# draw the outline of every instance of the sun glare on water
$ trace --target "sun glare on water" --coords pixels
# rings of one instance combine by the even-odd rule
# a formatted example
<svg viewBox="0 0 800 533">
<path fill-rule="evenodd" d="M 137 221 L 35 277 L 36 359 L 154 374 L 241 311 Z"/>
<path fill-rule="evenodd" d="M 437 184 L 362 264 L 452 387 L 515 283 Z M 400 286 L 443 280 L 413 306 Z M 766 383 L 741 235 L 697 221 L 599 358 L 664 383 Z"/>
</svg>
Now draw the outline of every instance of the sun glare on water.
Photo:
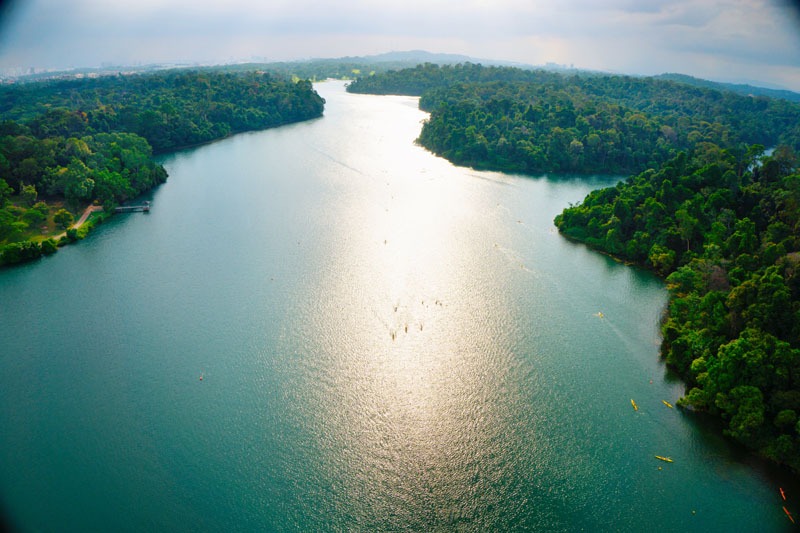
<svg viewBox="0 0 800 533">
<path fill-rule="evenodd" d="M 494 412 L 503 396 L 503 373 L 496 370 L 510 359 L 509 347 L 503 345 L 506 310 L 490 308 L 498 302 L 496 282 L 475 264 L 492 246 L 491 238 L 481 234 L 479 208 L 486 202 L 468 188 L 452 186 L 449 163 L 432 158 L 412 142 L 419 129 L 415 121 L 403 120 L 399 128 L 382 127 L 372 135 L 373 145 L 357 147 L 381 166 L 362 166 L 356 152 L 346 168 L 333 163 L 332 184 L 344 190 L 338 197 L 355 205 L 334 206 L 337 241 L 331 244 L 330 261 L 315 290 L 316 320 L 308 327 L 309 346 L 323 362 L 318 370 L 326 386 L 318 401 L 333 456 L 350 458 L 362 475 L 342 482 L 363 498 L 391 495 L 390 501 L 376 501 L 374 505 L 398 508 L 395 498 L 412 502 L 417 514 L 427 506 L 434 513 L 465 513 L 456 508 L 469 500 L 467 492 L 479 489 L 498 498 L 504 489 L 493 476 L 501 476 L 504 468 L 496 463 L 504 414 Z M 399 112 L 425 116 L 411 106 L 398 106 Z M 383 123 L 367 118 L 358 127 L 370 128 Z M 369 99 L 365 99 L 365 114 L 369 114 Z"/>
</svg>

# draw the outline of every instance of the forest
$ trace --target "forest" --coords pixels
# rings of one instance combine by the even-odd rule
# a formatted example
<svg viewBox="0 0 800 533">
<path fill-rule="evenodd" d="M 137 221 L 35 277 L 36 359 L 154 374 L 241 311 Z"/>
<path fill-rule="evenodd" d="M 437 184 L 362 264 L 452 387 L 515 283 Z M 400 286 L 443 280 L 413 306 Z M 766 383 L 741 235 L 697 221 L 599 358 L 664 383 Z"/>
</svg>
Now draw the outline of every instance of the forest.
<svg viewBox="0 0 800 533">
<path fill-rule="evenodd" d="M 567 208 L 555 221 L 562 234 L 620 258 L 652 269 L 665 277 L 671 296 L 663 328 L 662 355 L 687 383 L 688 393 L 679 404 L 721 417 L 726 434 L 768 458 L 800 471 L 800 252 L 800 176 L 797 172 L 798 159 L 791 148 L 782 147 L 766 157 L 761 146 L 753 146 L 744 154 L 727 153 L 712 161 L 682 152 L 658 169 L 649 169 L 612 188 L 591 192 L 581 204 Z"/>
<path fill-rule="evenodd" d="M 432 112 L 418 142 L 458 164 L 521 172 L 634 173 L 616 186 L 592 192 L 579 204 L 568 207 L 554 221 L 563 235 L 630 263 L 648 268 L 665 278 L 670 297 L 662 328 L 662 354 L 667 364 L 685 380 L 688 393 L 678 402 L 684 409 L 707 413 L 722 421 L 724 434 L 767 458 L 800 472 L 800 177 L 796 152 L 800 145 L 798 105 L 787 101 L 732 93 L 666 80 L 591 75 L 567 77 L 552 73 L 499 71 L 504 79 L 474 80 L 490 70 L 472 65 L 443 68 L 427 65 L 406 73 L 396 72 L 356 81 L 352 90 L 421 95 L 420 106 Z M 527 81 L 514 78 L 529 74 Z"/>
<path fill-rule="evenodd" d="M 146 75 L 115 76 L 14 85 L 0 87 L 0 118 L 24 123 L 30 127 L 32 134 L 41 137 L 118 132 L 134 133 L 146 139 L 156 153 L 210 141 L 233 133 L 268 128 L 321 116 L 324 103 L 308 81 L 302 80 L 295 82 L 263 72 L 224 73 L 208 71 L 188 71 L 178 70 Z"/>
<path fill-rule="evenodd" d="M 800 150 L 800 104 L 759 96 L 748 96 L 661 79 L 603 75 L 587 73 L 568 75 L 547 71 L 465 64 L 441 67 L 428 64 L 414 68 L 359 78 L 347 87 L 349 91 L 382 94 L 403 94 L 421 96 L 420 107 L 431 113 L 417 140 L 421 145 L 457 164 L 477 168 L 526 173 L 633 173 L 662 164 L 682 150 L 698 150 L 710 153 L 727 149 L 741 150 L 743 145 L 758 144 L 769 146 L 785 144 Z"/>
<path fill-rule="evenodd" d="M 105 77 L 0 86 L 0 257 L 0 265 L 33 259 L 56 250 L 56 246 L 82 236 L 85 232 L 68 231 L 58 244 L 52 237 L 69 228 L 81 207 L 95 203 L 111 208 L 140 194 L 165 181 L 168 173 L 153 160 L 153 154 L 210 141 L 238 132 L 268 128 L 321 116 L 324 102 L 308 81 L 294 81 L 261 72 L 232 73 L 169 71 L 155 74 Z"/>
</svg>

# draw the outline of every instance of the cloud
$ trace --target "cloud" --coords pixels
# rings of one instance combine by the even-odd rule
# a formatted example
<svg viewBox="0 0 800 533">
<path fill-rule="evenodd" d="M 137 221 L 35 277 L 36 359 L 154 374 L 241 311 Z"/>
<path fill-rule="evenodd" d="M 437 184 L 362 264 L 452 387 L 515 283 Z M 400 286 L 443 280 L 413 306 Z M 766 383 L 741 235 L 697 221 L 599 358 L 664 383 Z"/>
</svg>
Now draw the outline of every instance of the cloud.
<svg viewBox="0 0 800 533">
<path fill-rule="evenodd" d="M 699 76 L 757 79 L 766 75 L 774 83 L 791 83 L 793 88 L 800 89 L 798 14 L 781 0 L 559 0 L 408 0 L 401 2 L 354 0 L 271 0 L 265 3 L 246 0 L 138 0 L 134 2 L 109 2 L 105 0 L 30 0 L 12 5 L 0 29 L 0 67 L 28 66 L 55 67 L 96 65 L 101 63 L 166 62 L 177 60 L 220 61 L 261 56 L 276 60 L 347 55 L 364 55 L 402 49 L 423 49 L 539 64 L 551 61 L 587 68 L 648 74 L 675 70 Z"/>
</svg>

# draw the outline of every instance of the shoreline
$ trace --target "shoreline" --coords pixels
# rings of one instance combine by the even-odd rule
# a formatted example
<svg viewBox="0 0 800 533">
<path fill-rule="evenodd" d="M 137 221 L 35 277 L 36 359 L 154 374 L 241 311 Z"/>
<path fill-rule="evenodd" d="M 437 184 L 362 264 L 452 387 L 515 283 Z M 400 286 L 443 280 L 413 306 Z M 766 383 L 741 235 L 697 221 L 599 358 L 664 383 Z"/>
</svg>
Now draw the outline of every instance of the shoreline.
<svg viewBox="0 0 800 533">
<path fill-rule="evenodd" d="M 221 137 L 218 137 L 204 141 L 177 146 L 164 150 L 153 150 L 152 156 L 154 159 L 176 153 L 181 151 L 204 146 L 228 139 L 240 134 L 265 131 L 285 126 L 303 123 L 322 118 L 324 118 L 324 111 L 317 116 L 299 120 L 283 122 L 260 129 L 250 129 L 233 131 Z"/>
<path fill-rule="evenodd" d="M 107 213 L 107 217 L 101 219 L 101 221 L 108 217 L 113 216 L 114 212 L 106 212 L 102 206 L 90 204 L 83 212 L 77 221 L 66 230 L 58 234 L 36 240 L 29 239 L 0 246 L 0 269 L 29 262 L 38 259 L 43 255 L 51 255 L 60 247 L 82 239 L 87 235 L 91 227 L 87 231 L 73 239 L 68 238 L 68 233 L 72 230 L 78 230 L 88 221 L 93 213 Z M 258 132 L 324 118 L 324 110 L 317 116 L 297 120 L 283 122 L 260 129 L 251 129 L 231 132 L 224 136 L 197 143 L 173 147 L 167 150 L 152 152 L 151 159 L 157 162 L 159 158 L 194 148 L 212 144 L 243 133 Z M 34 248 L 35 250 L 21 260 L 14 260 L 5 263 L 3 248 L 16 245 L 29 249 Z M 43 248 L 42 243 L 51 242 Z"/>
</svg>

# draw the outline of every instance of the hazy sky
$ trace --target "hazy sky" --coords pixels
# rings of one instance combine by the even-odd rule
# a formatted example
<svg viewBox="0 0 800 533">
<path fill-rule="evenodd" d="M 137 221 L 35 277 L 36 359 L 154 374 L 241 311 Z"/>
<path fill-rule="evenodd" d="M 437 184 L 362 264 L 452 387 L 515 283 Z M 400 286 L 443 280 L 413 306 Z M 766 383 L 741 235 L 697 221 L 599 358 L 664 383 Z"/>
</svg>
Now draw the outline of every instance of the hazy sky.
<svg viewBox="0 0 800 533">
<path fill-rule="evenodd" d="M 420 49 L 538 65 L 551 62 L 583 68 L 637 74 L 679 72 L 715 80 L 759 82 L 800 91 L 800 19 L 795 5 L 785 0 L 448 0 L 261 0 L 17 0 L 4 8 L 0 26 L 0 68 L 22 67 L 55 68 L 184 61 L 212 63 L 255 59 L 279 60 L 366 55 L 394 51 Z"/>
</svg>

